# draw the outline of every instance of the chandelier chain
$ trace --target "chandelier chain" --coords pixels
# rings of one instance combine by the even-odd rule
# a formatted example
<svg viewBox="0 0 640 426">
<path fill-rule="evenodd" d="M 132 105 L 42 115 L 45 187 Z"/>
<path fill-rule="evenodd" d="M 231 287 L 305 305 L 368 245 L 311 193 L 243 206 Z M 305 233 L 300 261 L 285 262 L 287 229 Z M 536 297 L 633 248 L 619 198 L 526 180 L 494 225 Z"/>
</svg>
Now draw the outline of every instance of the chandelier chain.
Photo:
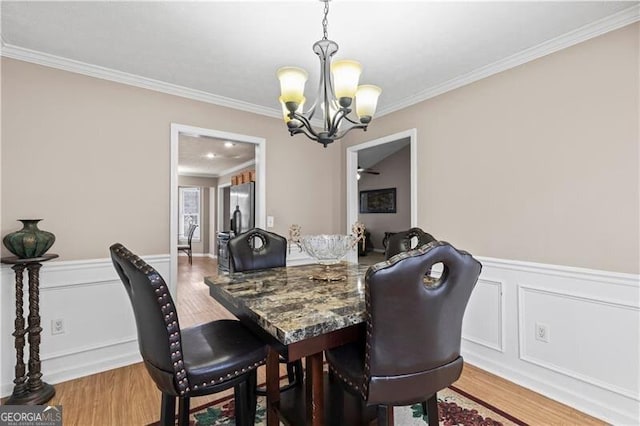
<svg viewBox="0 0 640 426">
<path fill-rule="evenodd" d="M 323 40 L 327 40 L 328 38 L 328 33 L 327 28 L 328 22 L 328 18 L 327 18 L 329 10 L 329 0 L 325 0 L 324 15 L 322 22 L 323 30 Z"/>
</svg>

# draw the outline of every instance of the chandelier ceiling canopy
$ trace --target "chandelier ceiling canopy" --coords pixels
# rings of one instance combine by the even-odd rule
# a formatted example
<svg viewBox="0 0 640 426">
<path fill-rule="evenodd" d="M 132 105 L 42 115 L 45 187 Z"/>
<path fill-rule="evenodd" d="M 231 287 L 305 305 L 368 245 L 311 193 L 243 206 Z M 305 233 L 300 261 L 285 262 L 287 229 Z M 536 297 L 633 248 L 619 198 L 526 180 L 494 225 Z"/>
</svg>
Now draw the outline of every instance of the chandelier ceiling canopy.
<svg viewBox="0 0 640 426">
<path fill-rule="evenodd" d="M 280 102 L 283 110 L 284 120 L 291 135 L 302 133 L 311 139 L 320 143 L 325 147 L 334 141 L 341 138 L 351 130 L 356 128 L 366 130 L 374 115 L 381 89 L 373 85 L 358 85 L 362 67 L 359 62 L 351 60 L 339 60 L 331 63 L 332 56 L 338 51 L 338 43 L 328 39 L 327 29 L 329 6 L 329 0 L 320 0 L 324 2 L 323 37 L 313 45 L 313 51 L 318 55 L 320 62 L 320 81 L 316 99 L 306 112 L 302 111 L 305 104 L 304 87 L 309 75 L 304 69 L 289 66 L 278 69 L 277 73 L 281 89 Z M 320 130 L 312 126 L 312 118 L 321 112 L 323 126 Z M 351 115 L 354 101 L 357 119 Z M 341 128 L 344 121 L 348 122 L 345 128 Z"/>
</svg>

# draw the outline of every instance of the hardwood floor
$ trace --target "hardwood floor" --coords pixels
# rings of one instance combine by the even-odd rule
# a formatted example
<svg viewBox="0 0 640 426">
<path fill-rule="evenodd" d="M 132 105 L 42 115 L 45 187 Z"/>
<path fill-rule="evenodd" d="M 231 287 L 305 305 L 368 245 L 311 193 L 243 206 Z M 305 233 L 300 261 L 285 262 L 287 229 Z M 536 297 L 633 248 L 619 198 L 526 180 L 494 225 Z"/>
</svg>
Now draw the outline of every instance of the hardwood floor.
<svg viewBox="0 0 640 426">
<path fill-rule="evenodd" d="M 63 405 L 64 426 L 108 426 L 145 425 L 159 420 L 160 404 L 160 394 L 142 364 L 132 365 L 54 385 L 57 394 L 49 404 Z M 605 423 L 470 365 L 466 364 L 461 379 L 455 384 L 459 388 L 507 412 L 531 425 L 601 425 Z M 209 296 L 207 287 L 203 282 L 203 277 L 217 274 L 216 262 L 208 258 L 194 257 L 192 267 L 186 260 L 186 256 L 179 256 L 179 282 L 177 306 L 181 328 L 214 319 L 234 317 Z M 222 394 L 218 394 L 213 397 L 192 398 L 191 407 L 195 408 L 213 399 L 219 398 Z M 264 380 L 262 367 L 259 371 L 259 383 Z"/>
</svg>

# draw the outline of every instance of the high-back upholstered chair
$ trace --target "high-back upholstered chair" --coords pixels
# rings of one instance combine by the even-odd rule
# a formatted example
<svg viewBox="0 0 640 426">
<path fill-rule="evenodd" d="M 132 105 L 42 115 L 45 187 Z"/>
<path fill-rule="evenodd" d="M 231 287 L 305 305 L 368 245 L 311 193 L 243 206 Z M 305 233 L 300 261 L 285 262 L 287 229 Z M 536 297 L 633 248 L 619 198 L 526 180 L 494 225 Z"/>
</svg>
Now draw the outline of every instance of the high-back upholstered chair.
<svg viewBox="0 0 640 426">
<path fill-rule="evenodd" d="M 195 224 L 191 224 L 188 230 L 187 235 L 187 244 L 185 245 L 178 245 L 178 251 L 182 251 L 186 253 L 188 256 L 190 266 L 192 263 L 192 241 L 195 231 L 198 226 L 198 225 Z"/>
<path fill-rule="evenodd" d="M 388 238 L 385 254 L 385 259 L 388 259 L 399 253 L 408 251 L 415 248 L 418 248 L 435 240 L 435 238 L 418 227 L 414 227 L 406 231 L 399 232 L 392 235 Z M 417 245 L 413 248 L 411 244 L 413 238 L 417 238 Z"/>
<path fill-rule="evenodd" d="M 229 240 L 228 247 L 230 262 L 230 272 L 242 272 L 280 267 L 286 267 L 287 239 L 277 234 L 266 231 L 260 228 L 254 228 L 244 233 L 240 234 Z M 302 379 L 302 365 L 301 361 L 296 361 L 292 363 L 287 363 L 287 372 L 289 384 L 279 389 L 283 391 L 301 383 Z M 256 392 L 261 395 L 265 394 L 265 389 L 259 388 Z M 256 239 L 260 240 L 260 244 L 256 244 Z M 281 362 L 285 362 L 284 358 L 281 358 Z"/>
<path fill-rule="evenodd" d="M 220 320 L 180 330 L 175 306 L 166 284 L 157 271 L 119 243 L 110 247 L 113 264 L 124 285 L 132 305 L 137 327 L 139 348 L 146 368 L 162 394 L 160 425 L 174 425 L 175 397 L 179 397 L 179 425 L 189 425 L 189 397 L 211 394 L 234 387 L 236 406 L 236 425 L 253 425 L 256 403 L 255 394 L 256 368 L 265 362 L 267 348 L 264 343 L 243 326 L 238 320 Z"/>
<path fill-rule="evenodd" d="M 429 426 L 438 425 L 436 393 L 458 379 L 464 366 L 460 353 L 462 320 L 470 296 L 481 270 L 481 264 L 468 253 L 457 250 L 448 243 L 437 241 L 414 250 L 403 253 L 386 262 L 382 262 L 370 267 L 365 276 L 366 334 L 364 341 L 353 343 L 327 351 L 326 357 L 329 364 L 334 403 L 340 406 L 342 393 L 334 390 L 341 387 L 360 397 L 368 405 L 378 405 L 378 425 L 386 424 L 392 414 L 388 406 L 413 404 L 428 400 Z M 426 271 L 439 261 L 445 266 L 440 279 L 425 279 Z"/>
<path fill-rule="evenodd" d="M 287 239 L 279 235 L 256 227 L 244 233 L 240 234 L 229 240 L 228 246 L 230 261 L 230 272 L 241 272 L 287 266 L 286 265 Z M 260 244 L 256 244 L 256 240 L 260 240 Z"/>
</svg>

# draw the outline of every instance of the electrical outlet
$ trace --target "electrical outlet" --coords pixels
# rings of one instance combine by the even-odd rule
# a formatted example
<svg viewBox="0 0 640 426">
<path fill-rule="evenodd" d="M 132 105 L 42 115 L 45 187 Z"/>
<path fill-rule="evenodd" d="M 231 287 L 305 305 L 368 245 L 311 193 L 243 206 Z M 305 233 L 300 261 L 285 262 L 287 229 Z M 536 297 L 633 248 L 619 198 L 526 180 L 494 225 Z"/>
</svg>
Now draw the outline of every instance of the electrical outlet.
<svg viewBox="0 0 640 426">
<path fill-rule="evenodd" d="M 549 332 L 550 334 L 549 326 L 545 324 L 536 322 L 535 325 L 535 336 L 536 340 L 546 343 L 549 343 L 550 337 Z"/>
<path fill-rule="evenodd" d="M 54 335 L 64 334 L 65 332 L 64 320 L 62 319 L 55 319 L 51 321 L 51 334 Z"/>
</svg>

